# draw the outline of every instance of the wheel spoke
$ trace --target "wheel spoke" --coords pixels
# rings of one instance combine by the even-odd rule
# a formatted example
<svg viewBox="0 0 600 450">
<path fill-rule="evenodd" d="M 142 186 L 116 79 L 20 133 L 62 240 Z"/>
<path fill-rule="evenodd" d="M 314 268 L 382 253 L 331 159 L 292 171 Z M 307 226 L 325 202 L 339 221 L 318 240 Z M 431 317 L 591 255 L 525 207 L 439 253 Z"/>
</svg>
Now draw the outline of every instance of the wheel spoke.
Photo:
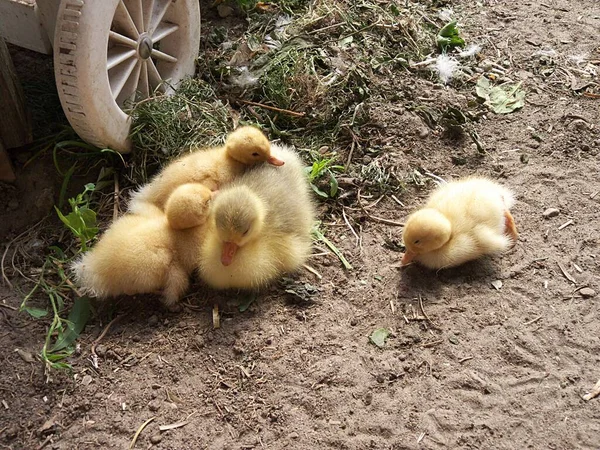
<svg viewBox="0 0 600 450">
<path fill-rule="evenodd" d="M 136 54 L 136 49 L 132 49 L 127 47 L 117 46 L 108 49 L 107 64 L 107 69 L 109 70 L 118 65 L 124 61 L 132 57 Z"/>
<path fill-rule="evenodd" d="M 144 99 L 150 96 L 150 90 L 148 76 L 148 69 L 146 60 L 142 61 L 141 70 L 139 81 L 138 88 Z"/>
<path fill-rule="evenodd" d="M 179 25 L 166 22 L 161 22 L 156 29 L 152 37 L 152 41 L 155 43 L 166 37 L 179 29 Z"/>
<path fill-rule="evenodd" d="M 125 36 L 114 31 L 110 31 L 109 34 L 109 38 L 113 41 L 125 46 L 127 46 L 133 48 L 137 48 L 137 43 L 136 41 Z"/>
<path fill-rule="evenodd" d="M 148 71 L 148 76 L 149 82 L 153 90 L 158 88 L 163 93 L 165 89 L 162 81 L 162 79 L 158 70 L 151 58 L 146 60 Z"/>
<path fill-rule="evenodd" d="M 154 6 L 154 0 L 146 0 L 144 7 L 143 15 L 144 21 L 144 30 L 147 31 L 149 29 L 153 12 Z"/>
<path fill-rule="evenodd" d="M 143 63 L 142 60 L 138 60 L 134 68 L 116 99 L 118 105 L 122 105 L 126 101 L 130 99 L 134 98 L 139 83 L 140 75 Z"/>
<path fill-rule="evenodd" d="M 173 57 L 173 56 L 160 51 L 155 49 L 153 49 L 151 53 L 151 56 L 156 58 L 157 59 L 165 61 L 172 63 L 176 63 L 177 62 L 177 58 Z"/>
<path fill-rule="evenodd" d="M 127 81 L 131 75 L 138 61 L 138 58 L 132 58 L 127 63 L 115 68 L 109 75 L 109 79 L 111 90 L 113 94 L 113 98 L 117 98 L 121 92 Z"/>
<path fill-rule="evenodd" d="M 137 29 L 140 34 L 145 31 L 144 26 L 142 0 L 124 0 L 124 3 Z"/>
<path fill-rule="evenodd" d="M 117 6 L 113 20 L 113 25 L 116 25 L 120 34 L 124 34 L 133 39 L 137 40 L 139 36 L 139 33 L 136 26 L 131 17 L 125 5 L 122 0 L 120 0 Z"/>
<path fill-rule="evenodd" d="M 150 21 L 150 26 L 148 30 L 148 34 L 152 35 L 157 28 L 160 23 L 163 19 L 168 9 L 172 2 L 172 0 L 158 0 L 156 6 L 153 11 L 151 20 Z"/>
</svg>

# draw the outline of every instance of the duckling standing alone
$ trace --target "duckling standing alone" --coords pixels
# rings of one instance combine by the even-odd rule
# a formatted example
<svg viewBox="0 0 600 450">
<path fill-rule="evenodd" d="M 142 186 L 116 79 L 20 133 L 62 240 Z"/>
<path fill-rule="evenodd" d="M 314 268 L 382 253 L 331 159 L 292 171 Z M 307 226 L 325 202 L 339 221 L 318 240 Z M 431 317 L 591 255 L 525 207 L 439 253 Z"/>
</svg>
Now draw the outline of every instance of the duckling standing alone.
<svg viewBox="0 0 600 450">
<path fill-rule="evenodd" d="M 161 291 L 163 295 L 163 303 L 170 309 L 177 310 L 177 302 L 189 287 L 189 277 L 196 267 L 197 257 L 204 235 L 204 226 L 198 226 L 184 230 L 174 229 L 165 214 L 157 208 L 147 209 L 145 215 L 128 214 L 115 221 L 103 235 L 94 247 L 73 264 L 76 282 L 86 293 L 102 298 L 123 295 L 131 295 Z M 204 214 L 204 222 L 208 216 L 208 204 L 212 195 L 209 189 L 200 185 L 194 185 L 194 203 L 200 212 L 195 215 L 197 219 L 201 217 L 200 211 Z"/>
<path fill-rule="evenodd" d="M 282 161 L 271 155 L 269 139 L 259 130 L 251 126 L 244 126 L 237 129 L 228 135 L 224 146 L 207 149 L 198 150 L 176 160 L 168 165 L 150 182 L 132 196 L 129 207 L 130 212 L 138 214 L 146 214 L 154 206 L 164 211 L 166 202 L 171 194 L 178 186 L 189 183 L 202 183 L 210 189 L 215 191 L 222 184 L 231 181 L 249 167 L 264 161 L 276 166 L 283 165 Z"/>
<path fill-rule="evenodd" d="M 286 164 L 282 167 L 276 168 L 266 165 L 256 166 L 219 191 L 212 206 L 206 232 L 206 237 L 200 251 L 199 274 L 206 283 L 215 288 L 234 288 L 255 289 L 265 285 L 284 273 L 296 271 L 311 253 L 312 241 L 310 235 L 315 215 L 308 181 L 299 158 L 291 149 L 281 146 L 273 146 L 274 154 Z"/>
<path fill-rule="evenodd" d="M 405 224 L 403 236 L 406 251 L 401 263 L 405 265 L 414 260 L 429 268 L 436 269 L 454 267 L 487 254 L 503 252 L 516 244 L 518 235 L 513 218 L 509 210 L 514 205 L 514 197 L 511 191 L 489 179 L 478 177 L 471 177 L 441 185 L 430 197 L 424 208 L 410 215 Z"/>
</svg>

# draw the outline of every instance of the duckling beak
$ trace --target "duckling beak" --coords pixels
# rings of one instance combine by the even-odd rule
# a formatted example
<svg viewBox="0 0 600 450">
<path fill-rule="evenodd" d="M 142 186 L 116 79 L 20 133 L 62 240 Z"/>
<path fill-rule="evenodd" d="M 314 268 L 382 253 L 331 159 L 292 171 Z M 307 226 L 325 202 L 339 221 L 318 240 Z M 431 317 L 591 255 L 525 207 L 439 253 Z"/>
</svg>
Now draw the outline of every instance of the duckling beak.
<svg viewBox="0 0 600 450">
<path fill-rule="evenodd" d="M 410 264 L 417 255 L 414 253 L 407 251 L 406 251 L 403 256 L 401 261 L 401 265 L 404 266 Z"/>
<path fill-rule="evenodd" d="M 282 166 L 286 163 L 283 160 L 279 159 L 272 155 L 267 159 L 267 161 L 268 163 L 275 166 Z"/>
<path fill-rule="evenodd" d="M 232 242 L 224 242 L 222 249 L 221 261 L 224 266 L 229 266 L 233 261 L 233 259 L 239 247 L 238 245 Z"/>
</svg>

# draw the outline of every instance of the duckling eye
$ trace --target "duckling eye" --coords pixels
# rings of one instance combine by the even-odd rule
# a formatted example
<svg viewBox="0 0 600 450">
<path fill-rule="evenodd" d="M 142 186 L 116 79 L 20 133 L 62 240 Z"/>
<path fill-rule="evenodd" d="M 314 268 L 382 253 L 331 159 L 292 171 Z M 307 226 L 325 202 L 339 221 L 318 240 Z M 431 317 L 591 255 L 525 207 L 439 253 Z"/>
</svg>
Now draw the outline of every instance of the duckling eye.
<svg viewBox="0 0 600 450">
<path fill-rule="evenodd" d="M 258 152 L 254 152 L 253 154 L 252 152 L 252 156 L 257 157 L 259 156 L 259 153 Z"/>
<path fill-rule="evenodd" d="M 414 244 L 416 244 L 420 243 L 420 240 L 416 240 L 415 239 Z"/>
<path fill-rule="evenodd" d="M 246 236 L 250 230 L 250 228 L 248 228 L 244 233 L 243 231 L 243 236 Z"/>
</svg>

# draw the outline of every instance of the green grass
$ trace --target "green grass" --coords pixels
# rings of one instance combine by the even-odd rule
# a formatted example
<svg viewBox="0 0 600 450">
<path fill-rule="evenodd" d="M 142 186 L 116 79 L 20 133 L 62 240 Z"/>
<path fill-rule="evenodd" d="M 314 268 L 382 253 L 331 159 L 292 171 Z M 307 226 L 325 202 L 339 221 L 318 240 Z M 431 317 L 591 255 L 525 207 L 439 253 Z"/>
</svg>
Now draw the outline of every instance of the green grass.
<svg viewBox="0 0 600 450">
<path fill-rule="evenodd" d="M 218 98 L 213 88 L 204 81 L 189 78 L 183 81 L 173 96 L 162 95 L 153 99 L 140 102 L 134 106 L 131 112 L 133 122 L 131 137 L 137 150 L 130 162 L 130 178 L 133 182 L 140 183 L 147 181 L 150 175 L 168 160 L 192 148 L 221 144 L 226 133 L 234 127 L 230 110 L 225 103 Z"/>
</svg>

